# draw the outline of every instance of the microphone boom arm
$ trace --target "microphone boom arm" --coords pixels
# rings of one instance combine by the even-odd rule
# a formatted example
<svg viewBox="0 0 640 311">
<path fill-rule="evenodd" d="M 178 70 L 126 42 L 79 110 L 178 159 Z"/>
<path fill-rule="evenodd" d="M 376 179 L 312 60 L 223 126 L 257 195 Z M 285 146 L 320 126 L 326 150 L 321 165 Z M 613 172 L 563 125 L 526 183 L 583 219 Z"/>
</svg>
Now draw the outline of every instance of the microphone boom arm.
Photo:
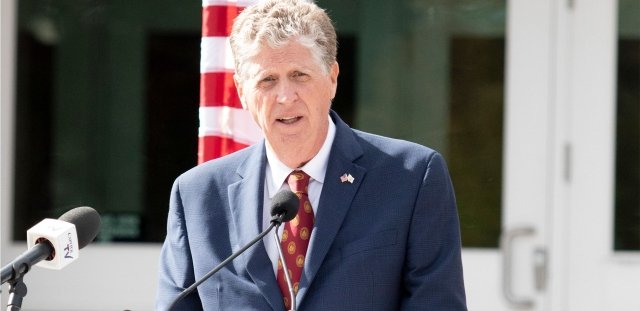
<svg viewBox="0 0 640 311">
<path fill-rule="evenodd" d="M 168 307 L 168 311 L 172 310 L 179 301 L 188 295 L 194 290 L 202 283 L 225 266 L 226 265 L 245 251 L 257 242 L 261 240 L 265 236 L 276 226 L 276 221 L 272 221 L 268 228 L 266 229 L 255 238 L 247 244 L 242 248 L 223 261 L 210 271 L 204 276 L 186 289 L 179 294 L 174 300 L 172 304 Z"/>
<path fill-rule="evenodd" d="M 166 310 L 171 311 L 177 303 L 196 289 L 201 284 L 249 248 L 262 239 L 275 227 L 279 227 L 283 222 L 287 222 L 293 219 L 297 213 L 299 205 L 299 201 L 297 196 L 289 190 L 278 192 L 273 199 L 271 210 L 272 217 L 270 221 L 270 225 L 254 239 L 223 261 L 201 278 L 180 293 L 172 302 Z M 286 272 L 289 290 L 294 299 L 292 286 L 287 272 Z M 282 253 L 279 242 L 277 242 L 279 253 L 282 259 Z M 277 233 L 276 231 L 276 240 L 278 240 Z"/>
<path fill-rule="evenodd" d="M 38 243 L 27 252 L 14 260 L 2 268 L 1 273 L 1 284 L 17 279 L 28 272 L 33 265 L 49 257 L 49 256 L 53 249 L 48 243 Z"/>
<path fill-rule="evenodd" d="M 8 282 L 10 286 L 9 291 L 9 296 L 7 306 L 7 311 L 20 310 L 22 305 L 22 302 L 27 293 L 27 287 L 23 280 L 23 276 L 31 269 L 31 266 L 42 260 L 48 258 L 53 249 L 48 243 L 39 243 L 34 246 L 31 251 L 24 254 L 2 268 L 2 283 Z"/>
</svg>

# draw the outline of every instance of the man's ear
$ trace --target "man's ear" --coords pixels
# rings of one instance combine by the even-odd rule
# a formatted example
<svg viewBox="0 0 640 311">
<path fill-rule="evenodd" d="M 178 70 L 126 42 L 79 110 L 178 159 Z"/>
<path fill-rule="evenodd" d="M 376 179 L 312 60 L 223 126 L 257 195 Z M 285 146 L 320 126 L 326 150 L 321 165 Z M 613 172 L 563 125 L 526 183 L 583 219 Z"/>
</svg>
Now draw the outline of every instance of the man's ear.
<svg viewBox="0 0 640 311">
<path fill-rule="evenodd" d="M 248 110 L 244 99 L 244 95 L 243 83 L 241 82 L 239 77 L 237 73 L 235 73 L 234 76 L 234 82 L 237 92 L 239 98 L 242 105 L 243 109 Z"/>
<path fill-rule="evenodd" d="M 332 66 L 331 65 L 330 73 L 329 73 L 332 85 L 332 91 L 331 100 L 335 97 L 337 89 L 337 85 L 339 72 L 339 66 L 337 62 L 334 62 Z"/>
</svg>

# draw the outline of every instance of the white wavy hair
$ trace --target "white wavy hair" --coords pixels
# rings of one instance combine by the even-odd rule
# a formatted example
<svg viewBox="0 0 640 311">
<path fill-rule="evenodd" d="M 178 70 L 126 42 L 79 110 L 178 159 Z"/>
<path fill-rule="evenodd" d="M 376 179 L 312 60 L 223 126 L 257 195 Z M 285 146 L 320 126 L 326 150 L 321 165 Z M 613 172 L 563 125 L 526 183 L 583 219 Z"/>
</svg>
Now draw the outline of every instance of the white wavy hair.
<svg viewBox="0 0 640 311">
<path fill-rule="evenodd" d="M 281 47 L 294 40 L 310 49 L 313 56 L 327 73 L 336 61 L 337 53 L 337 36 L 331 20 L 325 11 L 312 2 L 301 0 L 267 0 L 246 8 L 235 19 L 230 37 L 230 44 L 234 59 L 237 77 L 241 80 L 247 79 L 246 64 L 249 59 L 259 53 L 261 47 L 266 44 L 273 48 Z"/>
</svg>

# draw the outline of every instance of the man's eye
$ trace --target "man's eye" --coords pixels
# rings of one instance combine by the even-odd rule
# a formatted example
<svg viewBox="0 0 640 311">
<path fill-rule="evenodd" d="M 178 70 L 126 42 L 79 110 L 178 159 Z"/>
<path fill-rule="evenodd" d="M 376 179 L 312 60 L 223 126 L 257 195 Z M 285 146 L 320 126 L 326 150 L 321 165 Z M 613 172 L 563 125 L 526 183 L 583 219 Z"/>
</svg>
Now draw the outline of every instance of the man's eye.
<svg viewBox="0 0 640 311">
<path fill-rule="evenodd" d="M 271 76 L 268 76 L 258 81 L 258 87 L 262 87 L 261 88 L 272 86 L 275 83 L 277 79 L 275 77 Z"/>
<path fill-rule="evenodd" d="M 292 75 L 293 78 L 299 81 L 305 81 L 309 79 L 309 75 L 305 73 L 301 72 L 294 72 Z"/>
</svg>

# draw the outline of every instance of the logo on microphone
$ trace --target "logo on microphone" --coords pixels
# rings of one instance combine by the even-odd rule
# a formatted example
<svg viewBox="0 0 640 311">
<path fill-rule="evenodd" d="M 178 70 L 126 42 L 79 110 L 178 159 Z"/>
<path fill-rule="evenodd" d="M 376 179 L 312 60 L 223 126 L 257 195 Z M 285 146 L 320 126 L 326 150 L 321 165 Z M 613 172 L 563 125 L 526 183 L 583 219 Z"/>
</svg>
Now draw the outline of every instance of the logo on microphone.
<svg viewBox="0 0 640 311">
<path fill-rule="evenodd" d="M 65 254 L 64 258 L 73 259 L 74 257 L 70 255 L 74 252 L 73 244 L 72 235 L 71 233 L 68 233 L 67 236 L 68 239 L 66 247 L 64 248 Z"/>
<path fill-rule="evenodd" d="M 79 249 L 78 237 L 74 224 L 59 220 L 47 218 L 43 220 L 27 231 L 27 237 L 28 247 L 32 248 L 40 238 L 46 239 L 50 243 L 52 247 L 50 259 L 38 263 L 35 265 L 45 268 L 53 269 L 57 270 L 61 269 L 70 263 L 78 259 L 80 255 L 78 251 Z"/>
</svg>

